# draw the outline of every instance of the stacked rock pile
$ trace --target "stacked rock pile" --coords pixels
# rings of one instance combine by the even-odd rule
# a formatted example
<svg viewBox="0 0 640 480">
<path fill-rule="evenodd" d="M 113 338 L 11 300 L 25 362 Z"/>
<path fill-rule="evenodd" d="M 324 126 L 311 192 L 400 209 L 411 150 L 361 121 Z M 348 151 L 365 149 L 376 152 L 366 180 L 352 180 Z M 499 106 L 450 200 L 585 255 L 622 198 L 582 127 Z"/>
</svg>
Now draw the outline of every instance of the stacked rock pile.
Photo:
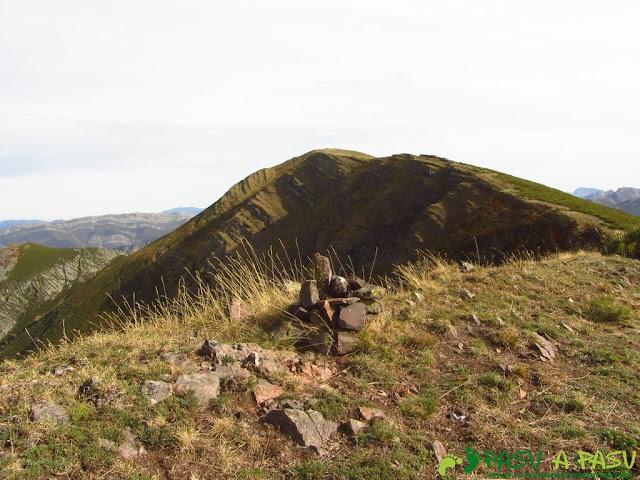
<svg viewBox="0 0 640 480">
<path fill-rule="evenodd" d="M 289 314 L 300 322 L 310 332 L 305 337 L 311 347 L 320 353 L 327 355 L 345 355 L 358 349 L 357 332 L 365 328 L 367 321 L 367 315 L 374 315 L 380 313 L 382 308 L 380 301 L 385 295 L 385 288 L 369 284 L 362 279 L 355 276 L 344 277 L 333 275 L 328 258 L 316 253 L 314 261 L 314 279 L 302 283 L 299 295 L 299 301 L 289 306 Z"/>
</svg>

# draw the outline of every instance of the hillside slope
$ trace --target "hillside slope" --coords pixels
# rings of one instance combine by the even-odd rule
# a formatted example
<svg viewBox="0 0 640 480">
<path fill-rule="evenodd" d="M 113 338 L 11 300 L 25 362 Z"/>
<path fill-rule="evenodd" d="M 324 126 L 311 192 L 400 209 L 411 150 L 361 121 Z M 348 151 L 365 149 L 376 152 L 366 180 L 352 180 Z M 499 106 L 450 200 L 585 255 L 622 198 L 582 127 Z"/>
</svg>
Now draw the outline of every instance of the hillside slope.
<svg viewBox="0 0 640 480">
<path fill-rule="evenodd" d="M 38 313 L 45 313 L 58 296 L 80 282 L 88 280 L 101 270 L 121 253 L 98 248 L 72 249 L 56 249 L 34 244 L 20 244 L 0 249 L 0 322 L 0 341 L 12 330 L 20 330 L 33 324 Z"/>
<path fill-rule="evenodd" d="M 270 283 L 259 277 L 260 266 L 230 267 L 236 288 L 247 287 L 258 302 L 251 302 L 253 315 L 231 321 L 224 311 L 224 295 L 202 295 L 195 301 L 177 300 L 155 314 L 144 313 L 135 320 L 122 316 L 122 330 L 99 333 L 23 359 L 0 364 L 0 473 L 11 479 L 59 478 L 308 480 L 313 479 L 438 479 L 439 464 L 435 451 L 449 453 L 449 478 L 559 478 L 579 474 L 581 478 L 636 478 L 640 472 L 640 430 L 637 420 L 640 411 L 638 337 L 640 333 L 640 262 L 586 251 L 550 255 L 535 261 L 522 256 L 495 267 L 475 265 L 473 270 L 431 256 L 399 267 L 396 285 L 388 285 L 382 313 L 370 316 L 352 354 L 337 358 L 294 349 L 289 341 L 269 334 L 276 322 L 289 318 L 283 312 L 297 296 L 295 278 L 286 275 Z M 346 426 L 323 439 L 321 456 L 299 444 L 316 434 L 294 435 L 289 424 L 271 425 L 264 420 L 281 411 L 313 416 Z M 246 375 L 220 384 L 206 405 L 183 382 L 192 379 L 234 375 Z M 206 340 L 221 353 L 213 357 L 201 348 Z M 553 467 L 559 453 L 564 452 L 566 463 Z M 467 447 L 479 452 L 475 462 Z M 253 361 L 239 362 L 248 352 Z"/>
<path fill-rule="evenodd" d="M 452 258 L 499 262 L 522 250 L 541 252 L 574 248 L 581 245 L 599 245 L 616 231 L 640 225 L 640 219 L 531 182 L 495 172 L 430 156 L 396 155 L 384 158 L 375 158 L 361 153 L 338 150 L 319 150 L 294 158 L 278 166 L 256 172 L 233 187 L 216 203 L 178 229 L 103 271 L 91 282 L 74 292 L 39 324 L 38 337 L 55 340 L 70 330 L 88 331 L 100 312 L 114 309 L 114 300 L 133 299 L 152 302 L 160 292 L 173 297 L 182 276 L 190 286 L 193 276 L 199 275 L 207 281 L 211 265 L 228 255 L 243 254 L 248 240 L 259 256 L 274 246 L 283 248 L 280 259 L 304 259 L 317 251 L 335 250 L 338 255 L 379 274 L 388 274 L 393 266 L 415 258 L 418 249 L 447 255 Z M 27 338 L 21 338 L 22 345 L 30 344 Z"/>
<path fill-rule="evenodd" d="M 18 243 L 36 243 L 50 247 L 63 248 L 80 248 L 92 246 L 129 253 L 137 250 L 178 227 L 194 215 L 179 212 L 171 213 L 137 213 L 86 217 L 63 221 L 47 222 L 13 226 L 6 229 L 0 229 L 0 247 L 6 246 Z"/>
</svg>

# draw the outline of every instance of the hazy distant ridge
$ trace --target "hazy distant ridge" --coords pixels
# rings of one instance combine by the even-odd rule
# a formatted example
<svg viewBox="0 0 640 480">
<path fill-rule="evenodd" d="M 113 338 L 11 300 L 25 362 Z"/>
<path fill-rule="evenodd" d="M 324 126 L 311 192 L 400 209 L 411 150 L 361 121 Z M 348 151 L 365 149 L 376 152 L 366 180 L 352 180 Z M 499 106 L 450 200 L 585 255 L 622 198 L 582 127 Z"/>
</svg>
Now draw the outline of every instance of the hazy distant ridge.
<svg viewBox="0 0 640 480">
<path fill-rule="evenodd" d="M 0 229 L 16 227 L 17 226 L 32 224 L 46 223 L 46 221 L 42 220 L 25 220 L 19 219 L 21 220 L 8 220 L 0 221 Z"/>
<path fill-rule="evenodd" d="M 19 243 L 35 243 L 46 246 L 53 247 L 80 248 L 94 246 L 130 253 L 139 249 L 160 237 L 172 231 L 190 219 L 194 215 L 183 213 L 132 213 L 128 214 L 109 215 L 85 217 L 76 219 L 32 224 L 24 224 L 0 230 L 0 248 Z"/>
</svg>

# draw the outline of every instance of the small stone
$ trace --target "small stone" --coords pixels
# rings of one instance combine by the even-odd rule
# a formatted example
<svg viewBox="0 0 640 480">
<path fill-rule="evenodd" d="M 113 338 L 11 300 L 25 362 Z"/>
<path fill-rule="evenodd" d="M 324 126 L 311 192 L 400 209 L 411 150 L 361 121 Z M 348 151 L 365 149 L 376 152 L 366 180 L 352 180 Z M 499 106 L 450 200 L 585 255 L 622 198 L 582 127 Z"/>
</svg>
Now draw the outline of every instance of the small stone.
<svg viewBox="0 0 640 480">
<path fill-rule="evenodd" d="M 445 448 L 443 444 L 438 440 L 436 440 L 432 443 L 432 447 L 436 456 L 438 460 L 438 462 L 442 462 L 442 461 L 445 457 L 447 453 Z"/>
<path fill-rule="evenodd" d="M 299 295 L 299 301 L 302 307 L 309 310 L 315 307 L 320 300 L 318 289 L 318 285 L 316 280 L 308 280 L 302 283 Z"/>
<path fill-rule="evenodd" d="M 282 408 L 298 409 L 303 410 L 303 403 L 298 400 L 287 400 L 282 404 Z"/>
<path fill-rule="evenodd" d="M 256 366 L 254 367 L 259 367 L 260 363 L 260 358 L 258 353 L 254 351 L 255 352 L 250 352 L 246 359 L 246 361 L 250 364 Z"/>
<path fill-rule="evenodd" d="M 42 422 L 55 423 L 59 425 L 65 424 L 69 422 L 69 418 L 64 408 L 59 405 L 52 403 L 40 403 L 33 405 L 30 411 L 30 419 L 36 422 Z"/>
<path fill-rule="evenodd" d="M 475 267 L 471 263 L 463 261 L 461 261 L 460 264 L 460 269 L 462 272 L 469 273 L 474 271 L 475 269 Z"/>
<path fill-rule="evenodd" d="M 365 286 L 366 285 L 366 281 L 361 278 L 358 277 L 353 275 L 349 275 L 351 276 L 346 277 L 346 279 L 349 285 L 350 290 L 357 290 Z"/>
<path fill-rule="evenodd" d="M 147 453 L 143 446 L 140 445 L 136 440 L 129 428 L 127 427 L 124 432 L 125 434 L 125 440 L 122 445 L 118 448 L 118 452 L 121 457 L 125 460 L 129 460 L 145 454 Z"/>
<path fill-rule="evenodd" d="M 310 345 L 318 352 L 324 355 L 330 355 L 333 345 L 334 341 L 332 333 L 324 330 L 310 338 Z"/>
<path fill-rule="evenodd" d="M 326 300 L 326 301 L 330 306 L 334 307 L 338 307 L 347 306 L 361 301 L 359 298 L 355 297 L 347 297 L 345 298 L 331 298 Z"/>
<path fill-rule="evenodd" d="M 424 295 L 418 292 L 413 292 L 411 296 L 413 298 L 411 299 L 417 302 L 417 303 L 424 304 L 426 301 Z"/>
<path fill-rule="evenodd" d="M 284 390 L 281 388 L 272 384 L 264 379 L 260 379 L 257 384 L 253 390 L 254 398 L 257 404 L 261 405 L 270 400 L 277 398 L 283 394 Z"/>
<path fill-rule="evenodd" d="M 298 305 L 295 310 L 291 311 L 290 309 L 289 313 L 294 317 L 302 322 L 307 323 L 309 322 L 309 314 L 308 310 L 299 305 Z"/>
<path fill-rule="evenodd" d="M 73 371 L 76 369 L 72 366 L 68 365 L 64 366 L 58 366 L 54 368 L 52 372 L 54 376 L 62 376 L 66 374 L 68 372 Z"/>
<path fill-rule="evenodd" d="M 365 328 L 366 320 L 366 309 L 363 303 L 355 303 L 355 304 L 342 308 L 339 313 L 338 322 L 338 327 L 350 330 L 361 330 Z"/>
<path fill-rule="evenodd" d="M 249 316 L 253 313 L 251 307 L 239 298 L 235 296 L 231 298 L 231 302 L 229 306 L 229 317 L 231 321 L 240 320 Z"/>
<path fill-rule="evenodd" d="M 363 430 L 367 428 L 367 424 L 358 420 L 352 419 L 340 425 L 339 430 L 347 435 L 351 436 L 355 436 L 362 432 Z"/>
<path fill-rule="evenodd" d="M 179 377 L 176 382 L 174 389 L 184 389 L 193 391 L 200 407 L 205 408 L 209 406 L 211 400 L 217 398 L 220 394 L 220 378 L 216 372 L 204 372 L 200 373 L 186 374 Z"/>
<path fill-rule="evenodd" d="M 161 355 L 161 359 L 170 365 L 180 367 L 185 366 L 189 361 L 185 353 L 179 352 L 166 352 Z"/>
<path fill-rule="evenodd" d="M 355 352 L 359 347 L 359 343 L 358 339 L 357 334 L 351 331 L 343 331 L 339 330 L 336 334 L 336 353 L 339 355 L 346 355 Z"/>
<path fill-rule="evenodd" d="M 164 400 L 172 395 L 171 389 L 171 385 L 163 381 L 159 381 L 147 380 L 142 384 L 141 389 L 141 394 L 149 401 L 152 406 Z"/>
<path fill-rule="evenodd" d="M 496 316 L 497 321 L 500 327 L 501 326 L 505 326 L 506 324 L 506 323 L 502 318 L 498 316 L 497 318 Z"/>
<path fill-rule="evenodd" d="M 370 422 L 376 419 L 382 419 L 382 420 L 386 418 L 386 416 L 382 410 L 366 407 L 361 407 L 358 408 L 359 415 L 360 413 L 361 418 L 368 422 Z"/>
<path fill-rule="evenodd" d="M 476 324 L 474 325 L 481 326 L 482 324 L 482 323 L 480 319 L 477 315 L 473 314 L 472 314 L 467 318 L 472 322 Z"/>
<path fill-rule="evenodd" d="M 475 296 L 476 295 L 470 292 L 470 291 L 466 289 L 459 290 L 459 296 L 464 300 L 470 300 L 474 298 Z"/>
<path fill-rule="evenodd" d="M 366 300 L 378 300 L 384 297 L 386 290 L 382 287 L 372 285 L 368 285 L 354 291 L 352 293 L 353 296 Z"/>
<path fill-rule="evenodd" d="M 347 280 L 343 277 L 337 276 L 332 276 L 328 292 L 331 297 L 338 298 L 347 298 L 349 291 L 349 284 Z"/>
<path fill-rule="evenodd" d="M 247 354 L 229 345 L 218 342 L 216 341 L 206 340 L 198 352 L 198 354 L 210 359 L 217 365 L 230 363 L 236 361 L 243 361 L 248 353 Z"/>
</svg>

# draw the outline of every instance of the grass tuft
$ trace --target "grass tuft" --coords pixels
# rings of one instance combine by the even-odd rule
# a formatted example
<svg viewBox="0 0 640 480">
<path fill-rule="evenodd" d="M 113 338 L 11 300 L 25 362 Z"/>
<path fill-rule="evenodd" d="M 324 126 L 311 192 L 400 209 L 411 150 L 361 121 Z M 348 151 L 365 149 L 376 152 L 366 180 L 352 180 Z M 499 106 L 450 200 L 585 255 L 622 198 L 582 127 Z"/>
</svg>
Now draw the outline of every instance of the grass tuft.
<svg viewBox="0 0 640 480">
<path fill-rule="evenodd" d="M 631 314 L 631 310 L 629 307 L 617 304 L 615 298 L 608 296 L 602 296 L 588 300 L 588 306 L 584 313 L 587 319 L 597 322 L 608 323 L 619 323 L 629 318 Z"/>
</svg>

